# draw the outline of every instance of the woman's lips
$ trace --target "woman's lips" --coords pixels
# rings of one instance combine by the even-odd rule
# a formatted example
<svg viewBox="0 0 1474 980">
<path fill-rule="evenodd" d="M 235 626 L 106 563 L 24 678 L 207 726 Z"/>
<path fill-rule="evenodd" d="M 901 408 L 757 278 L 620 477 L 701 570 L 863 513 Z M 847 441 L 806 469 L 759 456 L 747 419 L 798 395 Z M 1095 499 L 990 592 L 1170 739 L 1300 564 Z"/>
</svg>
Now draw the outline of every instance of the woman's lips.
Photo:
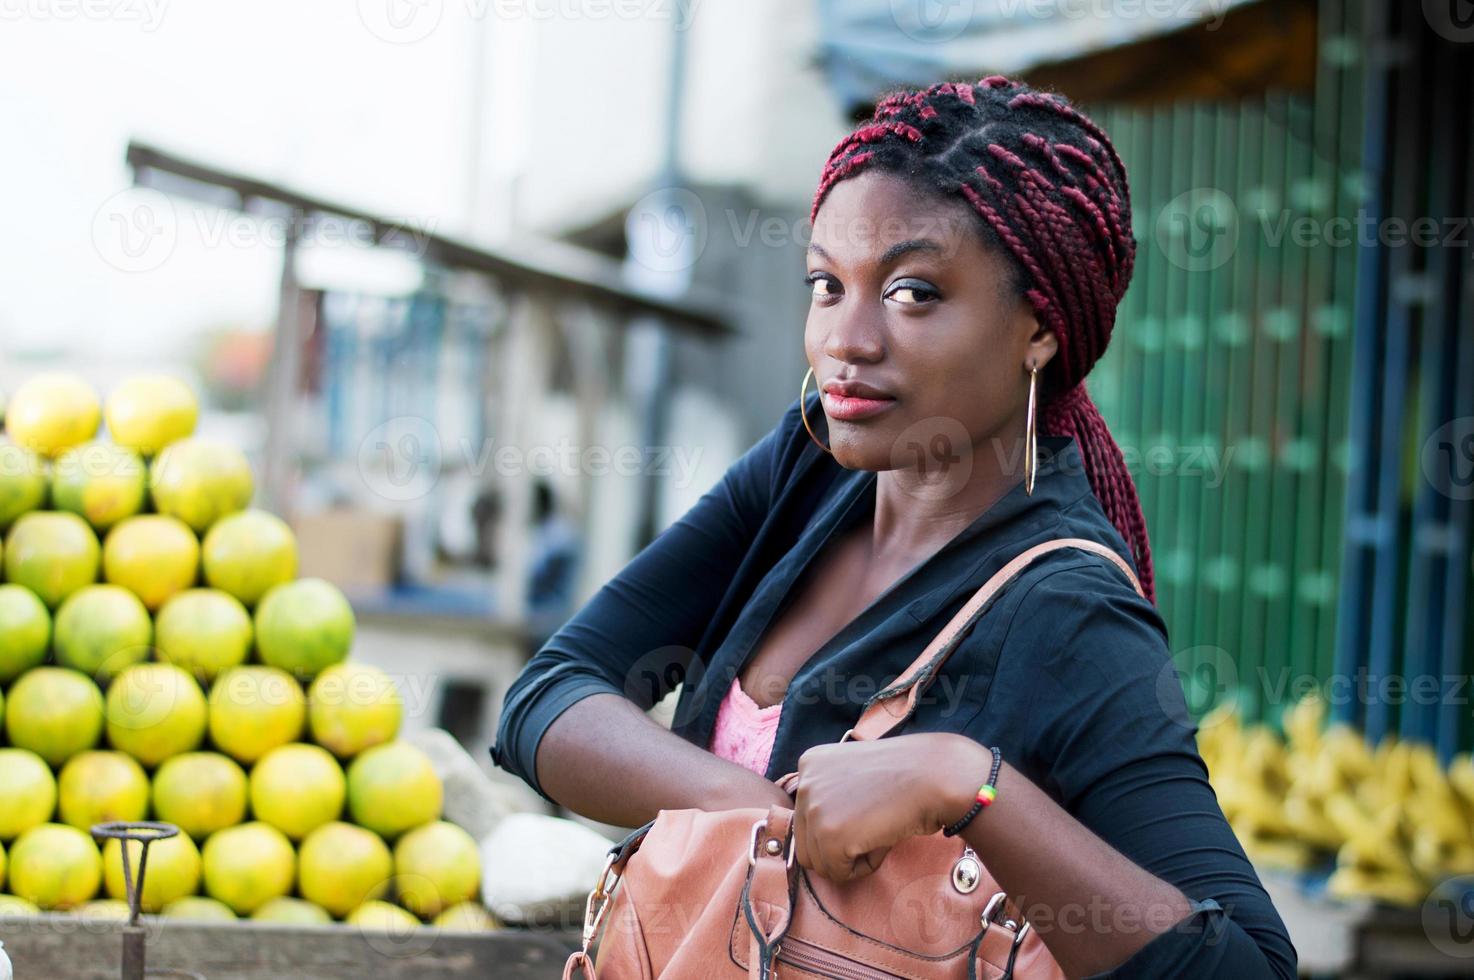
<svg viewBox="0 0 1474 980">
<path fill-rule="evenodd" d="M 848 396 L 826 391 L 821 395 L 826 413 L 829 417 L 842 421 L 856 421 L 872 417 L 886 411 L 895 404 L 895 399 Z"/>
</svg>

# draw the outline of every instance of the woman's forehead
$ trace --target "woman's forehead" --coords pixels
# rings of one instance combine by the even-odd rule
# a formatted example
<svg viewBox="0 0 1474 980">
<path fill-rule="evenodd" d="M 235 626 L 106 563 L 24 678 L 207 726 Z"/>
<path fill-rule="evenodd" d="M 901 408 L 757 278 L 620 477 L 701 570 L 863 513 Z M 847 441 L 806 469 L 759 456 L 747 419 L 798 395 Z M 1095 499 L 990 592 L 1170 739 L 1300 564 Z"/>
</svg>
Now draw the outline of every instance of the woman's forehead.
<svg viewBox="0 0 1474 980">
<path fill-rule="evenodd" d="M 954 257 L 963 246 L 979 247 L 974 226 L 978 220 L 961 197 L 953 200 L 914 186 L 896 175 L 876 171 L 863 173 L 839 182 L 830 191 L 816 215 L 810 240 L 811 250 L 823 258 L 842 262 L 880 261 L 901 251 L 939 253 L 942 258 Z"/>
</svg>

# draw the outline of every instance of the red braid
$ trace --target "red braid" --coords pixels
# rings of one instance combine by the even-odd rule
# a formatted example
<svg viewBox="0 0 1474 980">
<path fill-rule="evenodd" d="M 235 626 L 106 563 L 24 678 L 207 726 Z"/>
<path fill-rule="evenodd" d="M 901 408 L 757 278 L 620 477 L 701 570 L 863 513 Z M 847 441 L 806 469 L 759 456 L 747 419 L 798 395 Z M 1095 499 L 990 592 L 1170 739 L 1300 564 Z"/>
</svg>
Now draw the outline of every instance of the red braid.
<svg viewBox="0 0 1474 980">
<path fill-rule="evenodd" d="M 841 141 L 829 156 L 812 203 L 811 222 L 832 186 L 872 165 L 908 177 L 944 194 L 961 194 L 980 215 L 990 238 L 1012 261 L 1019 277 L 1018 287 L 1043 326 L 1055 333 L 1059 350 L 1046 367 L 1039 425 L 1043 434 L 1071 436 L 1079 446 L 1089 483 L 1107 516 L 1130 547 L 1144 592 L 1155 603 L 1154 577 L 1147 530 L 1136 489 L 1120 449 L 1085 388 L 1085 378 L 1110 341 L 1117 309 L 1133 274 L 1136 243 L 1131 231 L 1129 186 L 1123 163 L 1104 131 L 1061 96 L 1032 89 L 1003 75 L 992 75 L 974 84 L 943 82 L 926 89 L 892 92 L 878 102 L 873 117 Z"/>
</svg>

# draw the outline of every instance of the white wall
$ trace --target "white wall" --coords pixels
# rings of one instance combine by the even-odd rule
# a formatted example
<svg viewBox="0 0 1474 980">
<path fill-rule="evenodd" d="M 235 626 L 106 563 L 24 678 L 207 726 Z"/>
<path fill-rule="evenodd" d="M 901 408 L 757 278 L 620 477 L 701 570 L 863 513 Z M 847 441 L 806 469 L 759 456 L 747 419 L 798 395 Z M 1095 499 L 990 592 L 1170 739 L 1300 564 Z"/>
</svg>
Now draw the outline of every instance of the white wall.
<svg viewBox="0 0 1474 980">
<path fill-rule="evenodd" d="M 137 197 L 114 198 L 131 180 L 122 156 L 130 138 L 441 230 L 494 236 L 524 226 L 557 231 L 621 207 L 646 186 L 660 164 L 673 0 L 368 0 L 328 4 L 267 0 L 241 5 L 194 0 L 47 0 L 5 0 L 0 5 L 0 215 L 0 358 L 51 354 L 152 362 L 210 326 L 267 327 L 273 316 L 281 252 L 268 232 L 219 210 L 172 202 L 167 246 L 136 262 L 119 253 L 120 220 L 134 219 Z M 810 3 L 696 0 L 690 25 L 683 161 L 694 180 L 743 182 L 761 197 L 805 203 L 841 123 L 807 60 L 815 29 Z"/>
</svg>

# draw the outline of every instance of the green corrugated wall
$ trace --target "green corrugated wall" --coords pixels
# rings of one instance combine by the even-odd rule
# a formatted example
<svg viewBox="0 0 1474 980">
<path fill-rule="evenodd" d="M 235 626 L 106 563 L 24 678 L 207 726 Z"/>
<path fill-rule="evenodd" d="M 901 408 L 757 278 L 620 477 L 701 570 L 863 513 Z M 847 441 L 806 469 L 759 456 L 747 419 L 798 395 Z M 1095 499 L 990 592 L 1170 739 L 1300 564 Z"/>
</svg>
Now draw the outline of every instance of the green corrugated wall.
<svg viewBox="0 0 1474 980">
<path fill-rule="evenodd" d="M 1329 0 L 1322 5 L 1316 88 L 1312 94 L 1275 92 L 1241 102 L 1183 103 L 1153 108 L 1091 107 L 1094 116 L 1112 137 L 1131 175 L 1134 230 L 1139 244 L 1134 279 L 1120 309 L 1113 341 L 1087 385 L 1127 457 L 1139 490 L 1153 548 L 1159 601 L 1195 712 L 1235 691 L 1248 716 L 1273 721 L 1307 680 L 1327 677 L 1334 666 L 1336 600 L 1343 536 L 1355 235 L 1329 219 L 1356 217 L 1364 183 L 1360 161 L 1362 78 L 1357 2 Z"/>
</svg>

